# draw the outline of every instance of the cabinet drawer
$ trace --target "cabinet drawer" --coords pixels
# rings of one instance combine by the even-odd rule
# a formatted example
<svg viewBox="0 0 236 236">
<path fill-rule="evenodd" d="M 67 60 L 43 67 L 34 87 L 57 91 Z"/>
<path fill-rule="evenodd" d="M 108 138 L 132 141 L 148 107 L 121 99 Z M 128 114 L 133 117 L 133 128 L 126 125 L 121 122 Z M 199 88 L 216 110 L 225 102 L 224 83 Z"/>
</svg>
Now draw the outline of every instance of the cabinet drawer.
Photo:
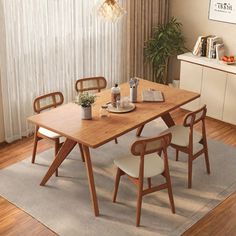
<svg viewBox="0 0 236 236">
<path fill-rule="evenodd" d="M 210 68 L 204 67 L 203 70 L 202 84 L 201 97 L 201 105 L 206 104 L 207 106 L 207 116 L 222 120 L 223 116 L 223 112 L 225 93 L 227 74 L 227 73 L 217 70 L 212 69 Z"/>
<path fill-rule="evenodd" d="M 194 92 L 201 93 L 202 74 L 203 68 L 202 66 L 191 63 L 186 62 L 181 60 L 180 84 L 180 88 L 183 89 Z M 192 111 L 198 109 L 200 105 L 200 99 L 195 99 L 195 100 L 183 106 L 181 107 L 183 108 Z"/>
<path fill-rule="evenodd" d="M 223 121 L 234 124 L 236 125 L 236 75 L 230 74 L 228 74 L 226 89 L 225 98 L 224 108 L 223 117 Z"/>
</svg>

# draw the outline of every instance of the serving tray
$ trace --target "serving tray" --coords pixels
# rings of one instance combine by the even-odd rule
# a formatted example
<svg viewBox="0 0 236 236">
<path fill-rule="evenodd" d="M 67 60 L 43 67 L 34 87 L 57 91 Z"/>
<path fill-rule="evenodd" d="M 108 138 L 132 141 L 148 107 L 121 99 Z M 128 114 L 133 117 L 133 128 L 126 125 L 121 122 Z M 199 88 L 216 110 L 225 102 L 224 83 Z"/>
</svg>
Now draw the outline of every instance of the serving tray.
<svg viewBox="0 0 236 236">
<path fill-rule="evenodd" d="M 108 105 L 107 109 L 109 112 L 116 113 L 125 113 L 133 111 L 136 107 L 135 104 L 131 103 L 130 102 L 129 106 L 122 108 L 116 109 L 118 108 L 114 107 L 110 104 Z"/>
</svg>

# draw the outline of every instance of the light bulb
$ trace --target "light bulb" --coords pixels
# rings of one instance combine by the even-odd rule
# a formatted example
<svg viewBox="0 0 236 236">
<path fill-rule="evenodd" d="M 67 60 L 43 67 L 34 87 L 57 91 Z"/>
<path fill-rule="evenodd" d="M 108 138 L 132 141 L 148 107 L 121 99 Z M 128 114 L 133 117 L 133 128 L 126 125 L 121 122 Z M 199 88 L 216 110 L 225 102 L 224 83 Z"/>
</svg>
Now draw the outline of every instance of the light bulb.
<svg viewBox="0 0 236 236">
<path fill-rule="evenodd" d="M 126 11 L 114 0 L 106 0 L 98 7 L 97 11 L 98 15 L 108 21 L 116 22 L 114 21 L 116 21 L 126 13 Z"/>
</svg>

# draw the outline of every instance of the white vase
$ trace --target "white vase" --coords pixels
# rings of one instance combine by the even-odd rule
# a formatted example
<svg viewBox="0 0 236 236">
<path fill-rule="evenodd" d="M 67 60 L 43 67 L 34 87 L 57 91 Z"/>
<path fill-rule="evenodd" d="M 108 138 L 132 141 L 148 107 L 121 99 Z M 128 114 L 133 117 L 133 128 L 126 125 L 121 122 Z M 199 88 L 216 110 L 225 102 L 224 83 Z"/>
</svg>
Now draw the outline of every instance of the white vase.
<svg viewBox="0 0 236 236">
<path fill-rule="evenodd" d="M 81 105 L 81 119 L 85 120 L 89 120 L 92 119 L 92 110 L 91 106 L 89 107 L 82 107 Z"/>
</svg>

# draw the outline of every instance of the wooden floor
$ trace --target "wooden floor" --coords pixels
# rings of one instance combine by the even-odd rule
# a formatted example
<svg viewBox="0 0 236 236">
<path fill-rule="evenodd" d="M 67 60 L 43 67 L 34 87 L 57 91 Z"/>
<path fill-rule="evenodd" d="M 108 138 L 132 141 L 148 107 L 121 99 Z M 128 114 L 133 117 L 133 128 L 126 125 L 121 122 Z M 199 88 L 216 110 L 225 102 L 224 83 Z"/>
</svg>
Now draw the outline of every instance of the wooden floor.
<svg viewBox="0 0 236 236">
<path fill-rule="evenodd" d="M 209 235 L 219 236 L 226 235 L 236 235 L 236 192 L 204 217 L 186 232 L 184 234 L 185 236 L 192 235 L 204 236 Z M 55 235 L 55 233 L 21 210 L 3 198 L 0 197 L 0 235 L 36 235 L 40 236 Z M 33 138 L 28 138 L 16 142 L 12 144 L 0 144 L 0 168 L 4 168 L 12 164 L 22 160 L 30 156 L 32 151 Z M 206 123 L 207 125 L 207 134 L 208 138 L 219 140 L 225 143 L 236 147 L 236 126 L 235 126 L 208 118 Z M 178 110 L 172 114 L 176 122 L 177 123 L 181 123 L 186 112 L 182 110 Z M 38 150 L 41 152 L 51 147 L 49 143 L 45 141 L 40 141 Z"/>
</svg>

